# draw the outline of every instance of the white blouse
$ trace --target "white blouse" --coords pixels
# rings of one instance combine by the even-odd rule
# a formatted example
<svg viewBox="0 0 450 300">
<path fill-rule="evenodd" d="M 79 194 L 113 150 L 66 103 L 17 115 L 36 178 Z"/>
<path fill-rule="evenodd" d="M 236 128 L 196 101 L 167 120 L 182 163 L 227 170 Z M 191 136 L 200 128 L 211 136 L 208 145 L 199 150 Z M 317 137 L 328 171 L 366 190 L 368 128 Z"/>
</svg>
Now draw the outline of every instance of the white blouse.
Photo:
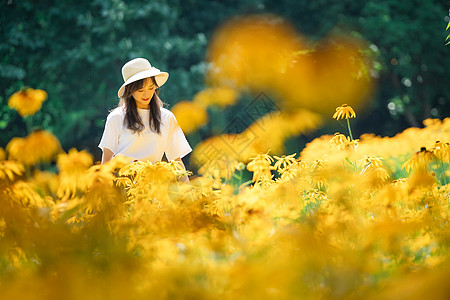
<svg viewBox="0 0 450 300">
<path fill-rule="evenodd" d="M 177 122 L 173 113 L 165 108 L 161 108 L 161 133 L 159 134 L 150 129 L 149 122 L 150 110 L 137 108 L 139 115 L 145 127 L 141 132 L 135 133 L 131 130 L 125 127 L 123 123 L 125 115 L 125 108 L 122 106 L 111 111 L 107 118 L 102 138 L 98 147 L 102 149 L 107 148 L 111 150 L 115 156 L 121 154 L 130 158 L 130 161 L 136 160 L 149 161 L 153 163 L 162 159 L 164 152 L 169 162 L 179 157 L 183 157 L 193 150 L 190 146 Z"/>
</svg>

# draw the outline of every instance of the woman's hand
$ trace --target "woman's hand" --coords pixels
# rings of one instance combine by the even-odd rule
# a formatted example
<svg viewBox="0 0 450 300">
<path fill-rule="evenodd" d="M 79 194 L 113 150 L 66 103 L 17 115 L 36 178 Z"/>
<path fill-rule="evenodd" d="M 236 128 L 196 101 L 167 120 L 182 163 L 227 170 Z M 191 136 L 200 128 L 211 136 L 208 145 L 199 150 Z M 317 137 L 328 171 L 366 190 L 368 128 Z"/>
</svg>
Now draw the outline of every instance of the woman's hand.
<svg viewBox="0 0 450 300">
<path fill-rule="evenodd" d="M 185 170 L 186 170 L 186 169 L 180 157 L 179 157 L 174 160 L 175 161 Z M 189 183 L 189 179 L 187 175 L 186 175 L 182 177 L 178 180 L 186 183 Z"/>
</svg>

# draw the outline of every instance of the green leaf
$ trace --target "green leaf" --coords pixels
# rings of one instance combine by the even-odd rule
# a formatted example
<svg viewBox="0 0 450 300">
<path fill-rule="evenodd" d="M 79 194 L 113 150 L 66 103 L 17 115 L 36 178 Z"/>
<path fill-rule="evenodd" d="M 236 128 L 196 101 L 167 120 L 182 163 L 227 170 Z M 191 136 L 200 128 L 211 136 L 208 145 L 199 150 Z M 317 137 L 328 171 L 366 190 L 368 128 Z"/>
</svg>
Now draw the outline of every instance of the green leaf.
<svg viewBox="0 0 450 300">
<path fill-rule="evenodd" d="M 346 156 L 345 161 L 351 165 L 351 166 L 355 168 L 356 167 L 353 162 L 351 162 Z"/>
<path fill-rule="evenodd" d="M 450 20 L 449 22 L 446 29 L 447 31 L 450 27 Z M 450 15 L 450 8 L 449 10 L 449 17 Z"/>
<path fill-rule="evenodd" d="M 245 182 L 240 185 L 239 189 L 243 188 L 243 187 L 247 186 L 252 183 L 252 180 L 249 180 Z"/>
<path fill-rule="evenodd" d="M 241 176 L 240 176 L 235 173 L 234 174 L 233 172 L 232 177 L 238 180 L 241 180 L 242 179 Z"/>
</svg>

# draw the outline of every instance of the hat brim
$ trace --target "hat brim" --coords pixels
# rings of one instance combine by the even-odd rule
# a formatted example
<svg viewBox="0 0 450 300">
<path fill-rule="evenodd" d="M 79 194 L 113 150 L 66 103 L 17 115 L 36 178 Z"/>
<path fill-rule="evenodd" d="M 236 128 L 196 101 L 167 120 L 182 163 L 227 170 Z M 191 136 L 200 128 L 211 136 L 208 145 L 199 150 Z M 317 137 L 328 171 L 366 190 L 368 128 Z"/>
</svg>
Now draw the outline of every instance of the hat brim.
<svg viewBox="0 0 450 300">
<path fill-rule="evenodd" d="M 167 80 L 169 76 L 170 75 L 166 72 L 162 72 L 155 68 L 151 70 L 145 70 L 137 73 L 133 75 L 122 85 L 118 91 L 118 96 L 120 99 L 123 95 L 124 90 L 125 86 L 129 84 L 145 78 L 154 77 L 158 86 L 161 87 Z"/>
</svg>

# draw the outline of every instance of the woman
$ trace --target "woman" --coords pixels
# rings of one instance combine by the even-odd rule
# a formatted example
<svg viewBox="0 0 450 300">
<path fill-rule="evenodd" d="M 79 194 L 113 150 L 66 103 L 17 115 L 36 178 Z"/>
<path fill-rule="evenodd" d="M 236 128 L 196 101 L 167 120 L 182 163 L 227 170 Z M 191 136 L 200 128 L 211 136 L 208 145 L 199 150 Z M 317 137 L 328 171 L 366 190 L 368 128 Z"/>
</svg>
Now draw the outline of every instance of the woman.
<svg viewBox="0 0 450 300">
<path fill-rule="evenodd" d="M 162 107 L 162 102 L 158 96 L 160 88 L 167 80 L 169 74 L 151 66 L 150 62 L 143 58 L 136 58 L 126 63 L 122 69 L 124 84 L 119 88 L 118 95 L 120 99 L 118 107 L 111 111 L 107 118 L 103 135 L 99 145 L 103 152 L 102 163 L 109 161 L 116 155 L 121 154 L 127 157 L 132 161 L 139 160 L 155 162 L 162 160 L 164 153 L 169 161 L 175 160 L 185 169 L 184 165 L 181 159 L 192 150 L 176 120 L 172 112 Z M 187 181 L 187 177 L 183 179 Z"/>
</svg>

